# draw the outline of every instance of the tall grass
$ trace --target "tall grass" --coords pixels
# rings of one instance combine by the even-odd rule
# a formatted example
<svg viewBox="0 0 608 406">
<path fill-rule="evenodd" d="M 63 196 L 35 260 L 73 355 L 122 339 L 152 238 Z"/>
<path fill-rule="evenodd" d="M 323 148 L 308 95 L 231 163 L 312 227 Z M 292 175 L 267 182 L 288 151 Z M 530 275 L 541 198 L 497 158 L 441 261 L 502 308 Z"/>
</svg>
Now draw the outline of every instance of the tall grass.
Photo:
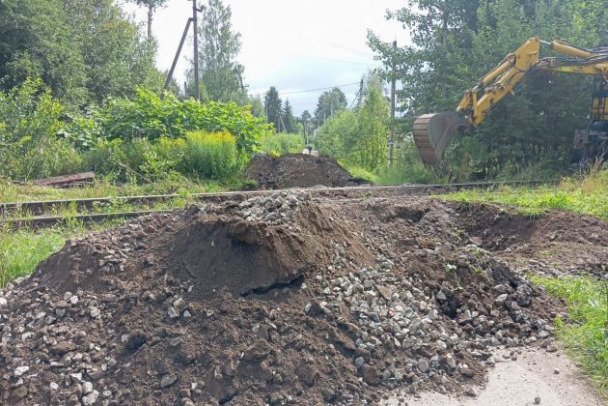
<svg viewBox="0 0 608 406">
<path fill-rule="evenodd" d="M 187 133 L 182 158 L 178 165 L 180 172 L 196 176 L 205 179 L 213 179 L 217 181 L 227 181 L 235 178 L 239 175 L 244 163 L 238 153 L 236 145 L 236 138 L 227 132 L 217 132 L 211 133 L 200 131 Z"/>
<path fill-rule="evenodd" d="M 496 191 L 478 190 L 466 190 L 446 195 L 447 199 L 462 201 L 469 201 L 492 202 L 514 205 L 526 212 L 536 213 L 551 209 L 561 209 L 583 214 L 588 214 L 603 218 L 608 218 L 608 169 L 595 170 L 583 177 L 566 178 L 557 185 L 537 187 L 503 187 Z"/>
<path fill-rule="evenodd" d="M 566 323 L 560 319 L 556 319 L 557 334 L 569 350 L 572 356 L 579 360 L 583 366 L 590 374 L 593 380 L 599 384 L 605 390 L 608 386 L 608 325 L 607 300 L 608 286 L 605 281 L 600 281 L 587 277 L 547 278 L 532 276 L 532 281 L 545 287 L 549 293 L 565 299 L 568 306 L 570 322 Z"/>
<path fill-rule="evenodd" d="M 66 240 L 63 233 L 57 230 L 24 231 L 10 232 L 0 230 L 0 286 L 3 286 L 12 279 L 29 274 L 35 269 L 38 263 L 60 249 Z"/>
</svg>

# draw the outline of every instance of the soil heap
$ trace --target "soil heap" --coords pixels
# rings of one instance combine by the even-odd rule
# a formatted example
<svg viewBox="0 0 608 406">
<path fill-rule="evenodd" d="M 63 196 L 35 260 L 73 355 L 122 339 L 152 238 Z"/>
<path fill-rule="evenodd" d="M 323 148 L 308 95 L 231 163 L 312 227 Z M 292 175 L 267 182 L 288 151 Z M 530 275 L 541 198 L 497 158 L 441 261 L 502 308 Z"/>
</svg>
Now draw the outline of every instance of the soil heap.
<svg viewBox="0 0 608 406">
<path fill-rule="evenodd" d="M 318 186 L 336 187 L 353 186 L 372 183 L 364 179 L 353 177 L 332 158 L 324 155 L 318 156 L 299 154 L 287 154 L 282 156 L 258 155 L 252 158 L 246 169 L 246 175 L 258 183 L 258 188 L 265 189 L 304 188 Z"/>
<path fill-rule="evenodd" d="M 535 256 L 535 245 L 547 250 L 547 236 L 555 235 L 551 244 L 568 243 L 567 231 L 584 224 L 591 239 L 572 248 L 600 262 L 600 246 L 608 241 L 604 223 L 571 215 L 533 220 L 488 206 L 464 205 L 425 198 L 313 200 L 303 190 L 235 202 L 229 202 L 143 217 L 112 229 L 68 242 L 61 251 L 40 264 L 33 277 L 9 285 L 0 295 L 0 398 L 3 405 L 268 405 L 375 404 L 391 389 L 457 391 L 483 382 L 486 368 L 494 364 L 493 347 L 532 345 L 554 352 L 552 319 L 563 307 L 526 281 L 505 258 L 523 248 Z M 497 226 L 509 231 L 514 238 L 505 237 Z"/>
</svg>

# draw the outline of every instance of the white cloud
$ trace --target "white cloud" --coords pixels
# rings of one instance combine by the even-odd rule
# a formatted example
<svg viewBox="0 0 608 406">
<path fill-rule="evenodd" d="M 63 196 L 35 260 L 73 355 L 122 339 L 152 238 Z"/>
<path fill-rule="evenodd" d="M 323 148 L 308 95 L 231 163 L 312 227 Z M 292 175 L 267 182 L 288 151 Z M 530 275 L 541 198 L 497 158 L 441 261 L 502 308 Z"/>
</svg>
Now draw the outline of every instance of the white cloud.
<svg viewBox="0 0 608 406">
<path fill-rule="evenodd" d="M 397 22 L 385 20 L 386 10 L 404 7 L 404 0 L 310 0 L 304 1 L 282 0 L 224 0 L 224 4 L 231 5 L 233 29 L 241 34 L 242 48 L 239 60 L 245 67 L 245 82 L 253 94 L 262 94 L 271 86 L 276 86 L 280 93 L 322 88 L 345 83 L 358 82 L 370 69 L 379 66 L 366 44 L 367 29 L 372 29 L 386 41 L 398 40 L 401 45 L 407 41 L 406 31 Z M 169 69 L 186 22 L 192 13 L 191 2 L 187 0 L 171 0 L 166 8 L 159 10 L 156 15 L 153 30 L 159 44 L 158 66 L 162 69 Z M 290 100 L 297 115 L 306 109 L 313 110 L 322 91 L 281 96 Z M 176 71 L 176 79 L 181 83 L 188 67 L 185 58 L 191 58 L 192 41 L 188 40 Z M 146 15 L 144 11 L 127 4 L 124 9 L 136 12 L 138 21 L 143 21 Z M 357 85 L 343 88 L 350 102 L 357 91 Z"/>
</svg>

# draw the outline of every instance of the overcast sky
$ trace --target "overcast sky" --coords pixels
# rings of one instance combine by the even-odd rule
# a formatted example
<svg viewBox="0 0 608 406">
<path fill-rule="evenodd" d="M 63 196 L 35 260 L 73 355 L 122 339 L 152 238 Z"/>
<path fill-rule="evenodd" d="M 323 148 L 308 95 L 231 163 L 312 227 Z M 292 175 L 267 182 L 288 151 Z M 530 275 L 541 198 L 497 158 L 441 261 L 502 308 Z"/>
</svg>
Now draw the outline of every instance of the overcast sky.
<svg viewBox="0 0 608 406">
<path fill-rule="evenodd" d="M 240 0 L 224 0 L 224 4 L 231 6 L 233 30 L 241 34 L 242 48 L 238 59 L 245 67 L 244 81 L 250 93 L 262 95 L 272 86 L 278 88 L 282 100 L 289 99 L 297 116 L 306 109 L 313 113 L 321 91 L 307 92 L 303 91 L 359 82 L 362 76 L 379 65 L 373 58 L 373 54 L 366 44 L 367 29 L 371 29 L 387 41 L 397 40 L 401 45 L 407 41 L 407 34 L 398 22 L 385 20 L 386 9 L 394 10 L 405 6 L 405 0 Z M 162 69 L 169 69 L 185 25 L 192 12 L 191 2 L 187 0 L 170 0 L 167 7 L 156 12 L 153 30 L 159 45 L 158 66 Z M 176 71 L 176 78 L 180 84 L 184 82 L 184 74 L 188 67 L 185 57 L 192 57 L 192 41 L 190 37 Z M 145 21 L 146 12 L 131 5 L 124 5 L 127 11 L 135 14 L 136 21 Z M 358 85 L 341 87 L 350 104 L 358 89 Z"/>
</svg>

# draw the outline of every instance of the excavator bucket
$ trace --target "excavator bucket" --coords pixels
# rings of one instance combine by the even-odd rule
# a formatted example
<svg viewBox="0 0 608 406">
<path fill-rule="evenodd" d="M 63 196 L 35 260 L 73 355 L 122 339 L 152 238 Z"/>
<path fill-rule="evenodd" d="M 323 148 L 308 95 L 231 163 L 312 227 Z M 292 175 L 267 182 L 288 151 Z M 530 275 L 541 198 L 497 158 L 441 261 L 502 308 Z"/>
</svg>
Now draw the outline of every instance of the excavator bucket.
<svg viewBox="0 0 608 406">
<path fill-rule="evenodd" d="M 443 113 L 426 114 L 418 117 L 414 123 L 413 130 L 414 139 L 421 156 L 423 163 L 427 166 L 438 166 L 441 162 L 449 140 L 453 134 L 459 131 L 463 131 L 469 128 L 469 126 L 464 115 L 456 112 L 441 112 Z"/>
</svg>

